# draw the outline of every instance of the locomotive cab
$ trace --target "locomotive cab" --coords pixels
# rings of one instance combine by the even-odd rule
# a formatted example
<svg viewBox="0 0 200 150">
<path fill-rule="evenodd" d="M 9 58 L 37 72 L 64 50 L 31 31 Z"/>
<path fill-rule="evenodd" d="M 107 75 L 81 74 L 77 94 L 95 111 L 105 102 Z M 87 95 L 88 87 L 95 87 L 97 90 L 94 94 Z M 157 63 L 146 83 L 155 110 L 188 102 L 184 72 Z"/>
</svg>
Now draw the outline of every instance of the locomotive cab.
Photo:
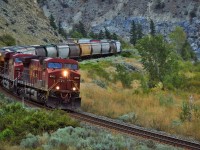
<svg viewBox="0 0 200 150">
<path fill-rule="evenodd" d="M 43 63 L 43 71 L 43 77 L 45 77 L 45 89 L 47 90 L 47 94 L 50 98 L 51 97 L 48 101 L 50 106 L 52 107 L 52 106 L 56 105 L 57 101 L 53 100 L 56 96 L 57 99 L 59 97 L 60 102 L 59 103 L 63 104 L 62 107 L 66 104 L 71 107 L 80 107 L 80 102 L 81 100 L 79 96 L 80 92 L 80 75 L 78 69 L 78 65 L 77 61 L 70 59 L 50 58 L 46 58 Z"/>
</svg>

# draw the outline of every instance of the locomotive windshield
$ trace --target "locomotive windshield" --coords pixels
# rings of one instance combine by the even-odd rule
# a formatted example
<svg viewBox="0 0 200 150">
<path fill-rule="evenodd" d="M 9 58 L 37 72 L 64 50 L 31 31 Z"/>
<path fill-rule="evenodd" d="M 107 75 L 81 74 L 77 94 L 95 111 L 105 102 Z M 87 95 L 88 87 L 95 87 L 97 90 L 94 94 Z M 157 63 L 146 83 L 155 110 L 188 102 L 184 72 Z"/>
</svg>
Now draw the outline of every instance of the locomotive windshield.
<svg viewBox="0 0 200 150">
<path fill-rule="evenodd" d="M 62 67 L 62 63 L 57 63 L 49 62 L 48 64 L 48 68 L 59 69 L 63 68 Z"/>
<path fill-rule="evenodd" d="M 64 64 L 64 68 L 68 68 L 74 70 L 78 70 L 78 65 L 76 64 Z"/>
<path fill-rule="evenodd" d="M 19 58 L 15 58 L 15 62 L 17 63 L 21 63 L 23 61 Z"/>
</svg>

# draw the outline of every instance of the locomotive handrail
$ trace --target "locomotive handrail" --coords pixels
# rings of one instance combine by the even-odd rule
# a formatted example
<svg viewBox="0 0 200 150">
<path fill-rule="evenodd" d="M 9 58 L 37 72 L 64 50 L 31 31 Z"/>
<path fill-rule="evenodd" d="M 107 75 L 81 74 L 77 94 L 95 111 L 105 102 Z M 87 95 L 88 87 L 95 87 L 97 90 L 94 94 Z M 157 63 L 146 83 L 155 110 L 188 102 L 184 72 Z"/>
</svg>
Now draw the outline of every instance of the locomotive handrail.
<svg viewBox="0 0 200 150">
<path fill-rule="evenodd" d="M 49 93 L 53 88 L 54 87 L 60 82 L 59 80 L 53 84 L 47 91 L 47 95 L 49 95 Z"/>
<path fill-rule="evenodd" d="M 80 90 L 75 83 L 75 81 L 73 79 L 72 81 L 74 85 L 78 90 L 79 91 Z"/>
</svg>

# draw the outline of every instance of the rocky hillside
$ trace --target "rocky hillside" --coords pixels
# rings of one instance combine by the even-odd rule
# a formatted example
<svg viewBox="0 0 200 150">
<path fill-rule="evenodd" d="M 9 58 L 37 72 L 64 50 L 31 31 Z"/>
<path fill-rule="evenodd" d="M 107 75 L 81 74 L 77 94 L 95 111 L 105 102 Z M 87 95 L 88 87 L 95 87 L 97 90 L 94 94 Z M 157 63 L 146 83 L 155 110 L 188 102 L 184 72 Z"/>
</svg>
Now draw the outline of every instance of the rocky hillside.
<svg viewBox="0 0 200 150">
<path fill-rule="evenodd" d="M 155 23 L 157 32 L 167 35 L 171 31 L 178 25 L 184 27 L 186 32 L 187 32 L 189 41 L 195 51 L 200 51 L 200 0 L 76 0 L 78 1 L 70 0 L 40 0 L 40 5 L 43 9 L 46 16 L 53 14 L 57 21 L 62 21 L 62 25 L 66 30 L 70 30 L 74 24 L 80 21 L 84 23 L 87 28 L 97 32 L 105 27 L 111 31 L 111 32 L 115 32 L 125 38 L 129 39 L 129 32 L 131 25 L 132 19 L 142 24 L 145 33 L 149 33 L 149 19 L 152 19 Z"/>
<path fill-rule="evenodd" d="M 61 38 L 57 36 L 55 36 L 55 34 L 51 27 L 50 27 L 48 18 L 44 16 L 44 14 L 41 9 L 38 5 L 36 1 L 30 0 L 0 0 L 0 36 L 5 34 L 9 34 L 15 38 L 16 40 L 18 45 L 37 44 L 47 43 L 54 42 L 58 42 Z"/>
</svg>

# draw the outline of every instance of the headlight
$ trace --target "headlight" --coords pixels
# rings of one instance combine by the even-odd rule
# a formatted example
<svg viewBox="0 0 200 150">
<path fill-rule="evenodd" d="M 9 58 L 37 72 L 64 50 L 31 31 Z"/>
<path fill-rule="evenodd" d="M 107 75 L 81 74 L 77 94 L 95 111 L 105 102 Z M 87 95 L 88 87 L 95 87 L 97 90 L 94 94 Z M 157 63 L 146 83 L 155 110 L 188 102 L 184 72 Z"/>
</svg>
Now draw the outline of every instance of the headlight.
<svg viewBox="0 0 200 150">
<path fill-rule="evenodd" d="M 63 76 L 66 77 L 68 76 L 68 71 L 64 70 L 66 71 L 63 71 Z"/>
<path fill-rule="evenodd" d="M 16 67 L 15 69 L 16 71 L 20 71 L 20 68 Z"/>
<path fill-rule="evenodd" d="M 76 88 L 74 87 L 71 89 L 74 91 L 76 91 Z"/>
<path fill-rule="evenodd" d="M 58 86 L 56 86 L 56 90 L 59 90 L 61 88 Z"/>
<path fill-rule="evenodd" d="M 55 75 L 51 75 L 48 77 L 52 78 L 55 78 Z"/>
</svg>

